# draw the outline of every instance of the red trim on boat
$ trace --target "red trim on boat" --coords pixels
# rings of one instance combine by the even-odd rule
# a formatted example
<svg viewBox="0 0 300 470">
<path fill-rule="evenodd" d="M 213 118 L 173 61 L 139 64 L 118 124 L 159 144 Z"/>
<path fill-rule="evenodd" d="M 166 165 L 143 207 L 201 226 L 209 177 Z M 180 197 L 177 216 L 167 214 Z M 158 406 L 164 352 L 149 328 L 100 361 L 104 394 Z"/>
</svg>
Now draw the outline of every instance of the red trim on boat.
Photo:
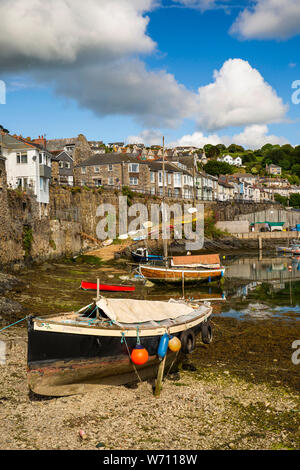
<svg viewBox="0 0 300 470">
<path fill-rule="evenodd" d="M 122 292 L 130 292 L 135 291 L 135 286 L 115 285 L 100 284 L 100 291 Z M 97 290 L 97 283 L 93 283 L 85 281 L 81 281 L 81 288 L 85 290 Z"/>
</svg>

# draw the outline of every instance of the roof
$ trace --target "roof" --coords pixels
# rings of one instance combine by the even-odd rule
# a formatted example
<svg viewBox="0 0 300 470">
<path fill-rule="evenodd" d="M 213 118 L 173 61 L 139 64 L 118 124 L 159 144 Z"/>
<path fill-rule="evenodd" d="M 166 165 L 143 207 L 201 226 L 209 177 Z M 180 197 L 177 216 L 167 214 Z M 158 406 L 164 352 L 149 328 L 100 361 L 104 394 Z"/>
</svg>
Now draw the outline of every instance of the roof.
<svg viewBox="0 0 300 470">
<path fill-rule="evenodd" d="M 37 150 L 46 152 L 50 155 L 49 151 L 40 145 L 22 138 L 23 137 L 18 137 L 12 136 L 8 134 L 0 134 L 0 143 L 6 148 L 13 150 L 26 150 L 28 146 L 29 147 L 37 149 Z"/>
<path fill-rule="evenodd" d="M 48 140 L 46 146 L 47 150 L 52 151 L 60 150 L 60 151 L 67 145 L 76 145 L 79 141 L 80 140 L 76 137 L 77 138 L 72 138 L 56 139 Z"/>
<path fill-rule="evenodd" d="M 175 162 L 165 161 L 165 171 L 169 172 L 180 173 L 186 174 L 190 176 L 193 176 L 191 172 L 188 169 L 184 169 L 177 166 Z M 143 161 L 140 163 L 145 164 L 149 167 L 151 171 L 158 171 L 162 170 L 163 166 L 163 160 L 155 160 L 151 161 Z"/>
<path fill-rule="evenodd" d="M 96 166 L 106 165 L 110 164 L 133 163 L 142 163 L 135 157 L 137 156 L 131 156 L 130 154 L 110 153 L 104 154 L 100 153 L 96 153 L 90 157 L 86 160 L 80 163 L 77 167 Z"/>
</svg>

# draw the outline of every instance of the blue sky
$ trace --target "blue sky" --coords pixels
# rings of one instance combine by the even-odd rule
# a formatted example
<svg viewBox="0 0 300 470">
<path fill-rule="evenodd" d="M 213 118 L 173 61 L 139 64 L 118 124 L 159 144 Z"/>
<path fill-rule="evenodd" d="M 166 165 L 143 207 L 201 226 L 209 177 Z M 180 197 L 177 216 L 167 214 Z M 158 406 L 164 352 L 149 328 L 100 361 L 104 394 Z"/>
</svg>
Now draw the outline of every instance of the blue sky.
<svg viewBox="0 0 300 470">
<path fill-rule="evenodd" d="M 83 132 L 89 139 L 98 139 L 106 142 L 148 140 L 148 144 L 159 143 L 164 134 L 168 143 L 201 146 L 209 141 L 213 143 L 237 141 L 247 147 L 255 148 L 266 142 L 300 144 L 299 117 L 300 106 L 291 102 L 293 80 L 300 79 L 299 51 L 300 47 L 300 27 L 295 26 L 294 21 L 297 14 L 300 25 L 300 8 L 295 0 L 284 0 L 285 7 L 282 11 L 275 6 L 275 0 L 211 2 L 208 6 L 204 0 L 191 0 L 156 2 L 149 0 L 140 0 L 144 5 L 142 12 L 138 6 L 129 15 L 126 8 L 121 21 L 112 20 L 129 0 L 112 0 L 108 17 L 102 17 L 108 0 L 79 2 L 74 12 L 74 24 L 81 13 L 80 8 L 91 9 L 94 18 L 88 17 L 80 32 L 78 43 L 71 40 L 72 58 L 69 57 L 70 50 L 60 52 L 61 42 L 55 50 L 53 45 L 62 34 L 58 26 L 49 19 L 49 32 L 38 31 L 39 35 L 45 34 L 45 41 L 40 41 L 40 48 L 36 47 L 36 37 L 23 48 L 22 38 L 16 37 L 15 28 L 10 27 L 14 19 L 3 10 L 9 0 L 0 0 L 0 13 L 6 36 L 0 36 L 1 49 L 8 52 L 0 54 L 0 78 L 7 83 L 6 105 L 0 105 L 0 123 L 6 126 L 11 132 L 33 137 L 44 134 L 49 138 L 71 137 Z M 72 38 L 72 17 L 65 11 L 71 28 L 65 32 L 64 45 Z M 34 19 L 37 2 L 28 0 L 27 11 Z M 66 0 L 53 0 L 52 8 L 59 8 Z M 267 25 L 264 16 L 266 12 L 274 21 Z M 99 14 L 99 22 L 86 27 Z M 218 83 L 213 71 L 221 71 Z M 245 85 L 237 96 L 238 83 Z M 214 85 L 215 91 L 208 91 L 207 85 Z M 19 0 L 10 0 L 17 9 Z M 121 30 L 123 36 L 118 44 L 118 34 Z M 90 31 L 95 32 L 95 37 L 90 37 Z M 105 28 L 106 18 L 110 27 Z M 237 31 L 231 31 L 235 23 Z M 139 2 L 132 0 L 131 6 Z M 229 59 L 240 59 L 229 63 Z"/>
</svg>

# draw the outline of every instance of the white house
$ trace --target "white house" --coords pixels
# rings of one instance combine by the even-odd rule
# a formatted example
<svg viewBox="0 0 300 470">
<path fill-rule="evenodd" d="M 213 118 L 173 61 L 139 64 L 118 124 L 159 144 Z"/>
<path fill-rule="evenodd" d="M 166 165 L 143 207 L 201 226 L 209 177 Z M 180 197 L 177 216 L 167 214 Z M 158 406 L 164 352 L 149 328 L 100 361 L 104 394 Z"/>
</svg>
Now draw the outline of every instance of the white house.
<svg viewBox="0 0 300 470">
<path fill-rule="evenodd" d="M 31 191 L 36 197 L 37 202 L 44 204 L 49 204 L 49 187 L 51 176 L 51 154 L 41 144 L 41 140 L 37 141 L 27 141 L 21 138 L 16 138 L 7 134 L 5 135 L 1 134 L 2 144 L 2 152 L 6 159 L 7 185 L 13 189 L 21 188 L 25 191 Z"/>
<path fill-rule="evenodd" d="M 217 161 L 225 162 L 231 165 L 238 166 L 236 167 L 241 167 L 242 165 L 242 161 L 241 157 L 237 156 L 239 157 L 234 158 L 230 155 L 223 155 L 222 157 L 218 157 Z"/>
</svg>

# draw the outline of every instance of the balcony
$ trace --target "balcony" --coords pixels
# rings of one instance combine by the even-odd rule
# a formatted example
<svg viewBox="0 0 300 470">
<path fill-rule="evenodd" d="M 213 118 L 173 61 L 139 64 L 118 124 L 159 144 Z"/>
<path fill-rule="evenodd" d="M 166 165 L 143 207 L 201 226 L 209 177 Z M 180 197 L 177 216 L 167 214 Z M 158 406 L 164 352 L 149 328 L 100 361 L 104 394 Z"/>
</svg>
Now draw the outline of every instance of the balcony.
<svg viewBox="0 0 300 470">
<path fill-rule="evenodd" d="M 40 177 L 45 177 L 43 178 L 51 179 L 51 167 L 49 167 L 46 165 L 40 164 L 39 167 L 40 173 Z"/>
</svg>

